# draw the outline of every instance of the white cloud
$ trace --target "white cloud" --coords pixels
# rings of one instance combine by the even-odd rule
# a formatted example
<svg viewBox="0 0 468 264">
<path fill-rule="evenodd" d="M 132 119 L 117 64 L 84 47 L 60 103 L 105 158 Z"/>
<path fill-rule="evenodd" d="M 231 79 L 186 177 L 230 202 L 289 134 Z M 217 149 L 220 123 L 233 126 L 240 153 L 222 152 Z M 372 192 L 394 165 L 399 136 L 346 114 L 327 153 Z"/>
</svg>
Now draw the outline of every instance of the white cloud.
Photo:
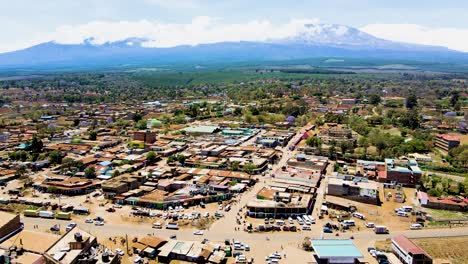
<svg viewBox="0 0 468 264">
<path fill-rule="evenodd" d="M 451 49 L 468 52 L 468 29 L 446 28 L 432 28 L 414 24 L 371 24 L 361 28 L 361 30 L 374 36 L 390 40 L 411 43 L 430 45 L 443 46 Z"/>
<path fill-rule="evenodd" d="M 194 45 L 204 43 L 212 43 L 224 41 L 261 41 L 272 39 L 282 38 L 294 35 L 308 23 L 318 23 L 319 19 L 293 19 L 286 23 L 279 25 L 273 24 L 267 20 L 255 20 L 244 23 L 224 24 L 221 19 L 204 16 L 200 16 L 192 19 L 190 23 L 184 24 L 168 23 L 164 23 L 157 21 L 142 20 L 138 21 L 121 21 L 117 22 L 105 21 L 95 21 L 80 25 L 68 25 L 59 27 L 47 37 L 59 43 L 72 44 L 81 43 L 86 39 L 93 38 L 92 42 L 98 44 L 120 40 L 133 37 L 145 38 L 149 40 L 144 46 L 159 47 L 169 47 L 179 45 Z"/>
</svg>

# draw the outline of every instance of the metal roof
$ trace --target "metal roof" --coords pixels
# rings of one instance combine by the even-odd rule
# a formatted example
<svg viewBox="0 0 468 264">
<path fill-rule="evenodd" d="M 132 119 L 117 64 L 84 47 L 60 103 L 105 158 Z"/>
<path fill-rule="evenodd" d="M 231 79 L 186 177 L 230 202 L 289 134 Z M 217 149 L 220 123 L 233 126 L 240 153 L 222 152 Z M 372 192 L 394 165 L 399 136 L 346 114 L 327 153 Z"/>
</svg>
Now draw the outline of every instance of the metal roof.
<svg viewBox="0 0 468 264">
<path fill-rule="evenodd" d="M 363 256 L 359 249 L 355 246 L 351 240 L 347 239 L 341 240 L 311 240 L 312 246 L 315 252 L 319 258 L 341 257 L 352 258 L 363 258 Z"/>
</svg>

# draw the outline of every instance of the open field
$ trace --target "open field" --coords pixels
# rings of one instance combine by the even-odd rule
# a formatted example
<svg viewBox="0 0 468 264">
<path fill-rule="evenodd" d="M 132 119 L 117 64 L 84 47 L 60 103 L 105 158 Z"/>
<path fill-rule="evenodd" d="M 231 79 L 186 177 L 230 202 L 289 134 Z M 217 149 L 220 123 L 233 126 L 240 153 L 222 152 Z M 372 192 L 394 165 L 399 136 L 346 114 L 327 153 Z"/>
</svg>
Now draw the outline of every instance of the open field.
<svg viewBox="0 0 468 264">
<path fill-rule="evenodd" d="M 462 237 L 442 238 L 428 238 L 414 239 L 413 241 L 418 245 L 424 249 L 433 259 L 446 259 L 450 260 L 454 264 L 462 264 L 467 263 L 468 257 L 468 249 L 467 251 L 468 237 L 463 235 Z"/>
</svg>

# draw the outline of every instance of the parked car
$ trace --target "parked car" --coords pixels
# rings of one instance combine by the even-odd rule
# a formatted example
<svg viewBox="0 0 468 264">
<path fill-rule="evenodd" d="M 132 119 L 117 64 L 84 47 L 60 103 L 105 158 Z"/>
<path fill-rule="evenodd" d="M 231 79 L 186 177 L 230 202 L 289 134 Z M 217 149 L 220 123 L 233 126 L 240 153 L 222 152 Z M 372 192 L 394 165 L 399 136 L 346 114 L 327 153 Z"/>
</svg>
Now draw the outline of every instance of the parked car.
<svg viewBox="0 0 468 264">
<path fill-rule="evenodd" d="M 325 233 L 333 233 L 332 229 L 328 228 L 324 228 L 323 231 Z"/>
<path fill-rule="evenodd" d="M 77 226 L 77 224 L 73 222 L 71 223 L 69 223 L 66 228 L 66 230 L 67 232 Z"/>
<path fill-rule="evenodd" d="M 54 225 L 50 228 L 50 231 L 57 232 L 61 231 L 60 230 L 60 229 L 59 225 L 56 224 Z"/>
<path fill-rule="evenodd" d="M 423 228 L 424 227 L 420 224 L 411 224 L 410 229 L 413 230 L 418 230 Z"/>
<path fill-rule="evenodd" d="M 203 235 L 203 231 L 201 230 L 197 230 L 192 233 L 195 235 Z"/>
<path fill-rule="evenodd" d="M 88 217 L 85 221 L 85 223 L 93 223 L 93 219 L 89 218 Z"/>
<path fill-rule="evenodd" d="M 374 228 L 375 224 L 371 222 L 367 222 L 366 224 L 365 222 L 365 226 L 368 228 Z"/>
<path fill-rule="evenodd" d="M 102 221 L 96 221 L 94 222 L 95 226 L 103 226 L 104 224 L 104 222 Z"/>
<path fill-rule="evenodd" d="M 123 256 L 125 254 L 123 250 L 119 248 L 116 248 L 115 251 L 117 255 Z"/>
<path fill-rule="evenodd" d="M 408 214 L 407 213 L 403 211 L 399 211 L 398 213 L 397 211 L 397 216 L 404 217 L 408 217 Z"/>
</svg>

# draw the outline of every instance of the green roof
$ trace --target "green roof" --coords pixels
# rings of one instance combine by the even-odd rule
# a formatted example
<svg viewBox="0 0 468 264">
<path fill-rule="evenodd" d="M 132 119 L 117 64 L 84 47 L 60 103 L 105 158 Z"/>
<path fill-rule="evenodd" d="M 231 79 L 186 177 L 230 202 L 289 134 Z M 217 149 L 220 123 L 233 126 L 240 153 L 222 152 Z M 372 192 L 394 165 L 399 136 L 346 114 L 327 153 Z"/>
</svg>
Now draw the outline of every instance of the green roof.
<svg viewBox="0 0 468 264">
<path fill-rule="evenodd" d="M 340 240 L 311 240 L 312 246 L 315 252 L 320 259 L 325 258 L 335 257 L 358 258 L 363 258 L 363 256 L 359 249 L 355 246 L 351 240 L 347 239 L 342 239 Z"/>
</svg>

